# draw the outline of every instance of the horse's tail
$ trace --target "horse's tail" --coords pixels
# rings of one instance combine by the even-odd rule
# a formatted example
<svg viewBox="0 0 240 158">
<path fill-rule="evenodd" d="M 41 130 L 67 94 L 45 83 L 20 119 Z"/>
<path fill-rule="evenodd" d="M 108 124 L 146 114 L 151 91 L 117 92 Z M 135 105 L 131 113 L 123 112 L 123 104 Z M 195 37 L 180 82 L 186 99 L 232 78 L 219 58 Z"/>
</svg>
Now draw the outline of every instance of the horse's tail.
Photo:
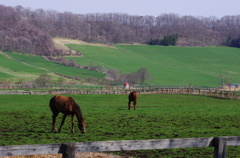
<svg viewBox="0 0 240 158">
<path fill-rule="evenodd" d="M 129 95 L 129 101 L 132 101 L 137 100 L 138 96 L 138 92 L 136 91 L 132 91 Z"/>
</svg>

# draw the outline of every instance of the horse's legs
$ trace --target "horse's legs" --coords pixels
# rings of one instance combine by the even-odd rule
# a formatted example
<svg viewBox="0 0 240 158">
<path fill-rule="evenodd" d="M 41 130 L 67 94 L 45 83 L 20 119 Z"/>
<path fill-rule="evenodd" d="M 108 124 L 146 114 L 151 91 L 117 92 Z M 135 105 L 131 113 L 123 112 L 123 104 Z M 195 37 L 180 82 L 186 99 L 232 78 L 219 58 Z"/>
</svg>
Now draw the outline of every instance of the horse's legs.
<svg viewBox="0 0 240 158">
<path fill-rule="evenodd" d="M 74 114 L 71 115 L 72 125 L 72 133 L 75 133 L 74 128 Z"/>
<path fill-rule="evenodd" d="M 130 110 L 131 106 L 131 101 L 129 101 L 128 104 L 128 110 Z"/>
<path fill-rule="evenodd" d="M 136 108 L 137 100 L 134 100 L 133 102 L 134 106 L 134 110 L 136 110 Z"/>
<path fill-rule="evenodd" d="M 64 113 L 61 124 L 59 128 L 59 133 L 60 133 L 62 126 L 64 123 L 65 119 L 67 115 L 65 114 Z"/>
<path fill-rule="evenodd" d="M 57 131 L 56 126 L 56 117 L 58 116 L 59 112 L 53 112 L 52 121 L 52 132 L 56 132 Z"/>
</svg>

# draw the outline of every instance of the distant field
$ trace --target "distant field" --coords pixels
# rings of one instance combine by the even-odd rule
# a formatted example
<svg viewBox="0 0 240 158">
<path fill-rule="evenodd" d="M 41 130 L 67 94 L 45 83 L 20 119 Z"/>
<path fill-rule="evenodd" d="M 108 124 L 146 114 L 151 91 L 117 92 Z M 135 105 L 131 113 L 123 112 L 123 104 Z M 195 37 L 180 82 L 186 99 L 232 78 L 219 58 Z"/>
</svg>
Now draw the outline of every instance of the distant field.
<svg viewBox="0 0 240 158">
<path fill-rule="evenodd" d="M 167 47 L 159 46 L 137 45 L 116 45 L 115 48 L 95 46 L 67 44 L 68 47 L 76 51 L 83 53 L 83 57 L 68 57 L 70 58 L 74 58 L 76 62 L 86 66 L 90 63 L 97 65 L 102 65 L 109 69 L 116 69 L 128 73 L 135 71 L 142 67 L 146 67 L 152 76 L 152 80 L 149 80 L 148 83 L 154 83 L 160 85 L 180 85 L 207 86 L 214 87 L 218 86 L 218 77 L 221 73 L 225 73 L 231 77 L 233 83 L 238 83 L 240 80 L 240 74 L 239 70 L 240 64 L 239 60 L 240 58 L 240 52 L 238 48 L 220 47 Z"/>
<path fill-rule="evenodd" d="M 82 52 L 83 56 L 79 57 L 66 57 L 69 59 L 74 58 L 75 62 L 85 66 L 91 64 L 100 66 L 101 64 L 108 69 L 116 69 L 120 72 L 129 73 L 136 71 L 142 67 L 146 67 L 151 75 L 151 79 L 147 81 L 147 83 L 161 86 L 197 86 L 218 87 L 218 77 L 221 73 L 225 73 L 232 79 L 232 83 L 240 83 L 240 73 L 239 69 L 240 65 L 239 58 L 240 60 L 240 52 L 238 48 L 220 47 L 167 47 L 159 46 L 137 45 L 119 45 L 111 46 L 96 44 L 78 45 L 81 44 L 86 44 L 74 41 L 75 44 L 65 44 L 73 42 L 70 40 L 60 40 L 59 43 L 62 47 L 64 44 L 73 50 Z M 13 53 L 6 53 L 13 58 L 26 63 L 30 65 L 26 65 L 9 59 L 2 55 L 0 55 L 0 80 L 31 80 L 37 78 L 40 74 L 47 73 L 56 77 L 52 72 L 74 77 L 84 78 L 88 76 L 93 76 L 97 78 L 104 78 L 105 74 L 65 66 L 45 59 L 39 56 L 35 56 Z M 36 67 L 30 66 L 33 65 Z"/>
<path fill-rule="evenodd" d="M 45 70 L 39 69 L 38 68 L 32 67 L 28 65 L 23 64 L 10 59 L 1 54 L 0 55 L 0 79 L 5 79 L 12 80 L 17 81 L 15 80 L 25 79 L 29 80 L 30 79 L 37 78 L 40 74 L 47 73 L 49 73 Z"/>
<path fill-rule="evenodd" d="M 9 78 L 13 77 L 13 76 L 7 73 L 0 72 L 0 74 L 1 78 L 6 79 L 4 78 Z"/>
<path fill-rule="evenodd" d="M 47 60 L 42 57 L 39 56 L 27 55 L 15 53 L 6 53 L 10 56 L 15 59 L 31 65 L 36 66 L 34 67 L 25 65 L 12 60 L 10 61 L 14 64 L 13 65 L 12 69 L 16 69 L 18 71 L 25 71 L 25 72 L 30 74 L 51 73 L 56 73 L 65 75 L 73 77 L 79 77 L 84 78 L 88 76 L 93 76 L 97 78 L 102 78 L 106 75 L 97 72 L 85 70 L 83 69 L 78 69 L 73 67 L 69 67 L 50 61 Z M 27 69 L 22 67 L 22 65 L 23 65 L 29 69 Z M 4 64 L 3 66 L 6 65 L 8 64 Z M 21 67 L 17 66 L 20 65 L 21 65 Z M 41 69 L 42 67 L 43 69 L 43 70 Z M 10 60 L 9 58 L 8 61 Z"/>
<path fill-rule="evenodd" d="M 75 134 L 71 134 L 71 118 L 67 117 L 61 133 L 51 133 L 52 116 L 49 106 L 49 100 L 54 95 L 0 95 L 0 146 L 9 145 L 34 144 L 44 144 L 70 142 L 86 142 L 116 140 L 139 140 L 173 138 L 213 137 L 218 136 L 238 136 L 240 127 L 239 122 L 240 118 L 239 101 L 236 100 L 218 99 L 201 96 L 179 95 L 143 94 L 139 96 L 139 100 L 136 111 L 132 110 L 127 110 L 127 95 L 84 94 L 86 95 L 69 95 L 75 98 L 81 107 L 87 123 L 87 133 L 82 135 L 77 127 L 77 119 L 75 119 Z M 162 157 L 166 156 L 175 157 L 212 157 L 213 153 L 213 148 L 192 148 L 163 150 L 129 151 L 125 153 L 138 157 L 151 157 Z M 227 157 L 240 157 L 240 147 L 228 147 L 227 152 Z M 62 117 L 61 113 L 57 118 L 57 128 L 59 127 Z"/>
</svg>

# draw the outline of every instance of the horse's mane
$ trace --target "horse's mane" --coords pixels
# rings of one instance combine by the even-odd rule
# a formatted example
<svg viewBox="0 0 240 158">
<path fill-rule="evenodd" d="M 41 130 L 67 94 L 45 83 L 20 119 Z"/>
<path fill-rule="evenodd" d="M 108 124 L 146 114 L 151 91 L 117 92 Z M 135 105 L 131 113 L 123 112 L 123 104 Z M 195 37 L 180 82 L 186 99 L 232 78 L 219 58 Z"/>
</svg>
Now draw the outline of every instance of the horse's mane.
<svg viewBox="0 0 240 158">
<path fill-rule="evenodd" d="M 73 104 L 72 104 L 74 108 L 78 111 L 79 111 L 79 115 L 83 121 L 82 111 L 80 107 L 76 101 L 71 97 L 69 97 L 69 98 Z"/>
</svg>

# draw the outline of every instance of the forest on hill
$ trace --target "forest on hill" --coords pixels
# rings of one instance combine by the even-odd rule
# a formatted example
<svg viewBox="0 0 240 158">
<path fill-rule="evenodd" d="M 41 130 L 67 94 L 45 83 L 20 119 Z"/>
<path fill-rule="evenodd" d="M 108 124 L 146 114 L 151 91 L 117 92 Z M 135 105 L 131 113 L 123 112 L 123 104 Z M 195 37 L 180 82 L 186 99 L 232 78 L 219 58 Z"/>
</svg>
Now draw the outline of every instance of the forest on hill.
<svg viewBox="0 0 240 158">
<path fill-rule="evenodd" d="M 174 36 L 178 37 L 174 44 L 180 46 L 229 46 L 240 47 L 240 15 L 236 16 L 229 16 L 227 15 L 219 19 L 215 17 L 196 17 L 188 15 L 186 16 L 180 16 L 176 14 L 162 14 L 156 17 L 152 16 L 142 16 L 130 15 L 122 13 L 109 13 L 75 14 L 68 12 L 61 13 L 56 11 L 39 9 L 34 11 L 21 6 L 11 7 L 0 5 L 0 50 L 12 52 L 12 51 L 39 55 L 54 56 L 60 54 L 63 50 L 56 49 L 53 44 L 52 37 L 59 37 L 75 39 L 96 43 L 114 44 L 117 43 L 137 43 L 146 44 L 153 40 L 161 40 L 169 36 Z"/>
</svg>

